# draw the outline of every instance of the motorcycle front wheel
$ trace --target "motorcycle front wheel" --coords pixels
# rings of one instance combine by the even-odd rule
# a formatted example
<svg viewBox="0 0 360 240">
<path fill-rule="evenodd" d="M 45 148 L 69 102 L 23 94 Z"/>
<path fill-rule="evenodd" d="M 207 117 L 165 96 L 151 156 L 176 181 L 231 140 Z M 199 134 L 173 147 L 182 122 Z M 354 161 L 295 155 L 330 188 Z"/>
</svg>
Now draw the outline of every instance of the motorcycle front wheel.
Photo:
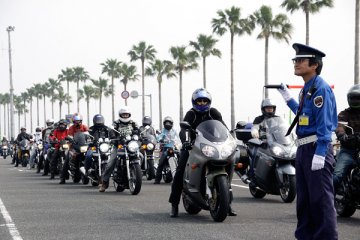
<svg viewBox="0 0 360 240">
<path fill-rule="evenodd" d="M 355 213 L 356 209 L 356 207 L 345 202 L 344 203 L 344 199 L 335 199 L 335 207 L 337 214 L 341 217 L 350 217 Z"/>
<path fill-rule="evenodd" d="M 284 203 L 292 203 L 296 196 L 296 180 L 294 175 L 285 175 L 287 174 L 283 175 L 283 183 L 279 190 L 280 190 L 280 196 Z"/>
<path fill-rule="evenodd" d="M 163 170 L 163 179 L 165 183 L 171 183 L 173 179 L 170 167 L 168 164 L 166 164 Z"/>
<path fill-rule="evenodd" d="M 215 178 L 214 186 L 212 190 L 212 197 L 213 198 L 209 199 L 210 213 L 214 221 L 219 222 L 221 222 L 225 220 L 228 214 L 229 208 L 229 202 L 230 198 L 229 191 L 229 185 L 227 180 L 227 176 L 221 175 Z"/>
<path fill-rule="evenodd" d="M 141 168 L 139 164 L 134 164 L 130 166 L 130 176 L 128 176 L 129 188 L 132 195 L 136 195 L 140 192 L 142 183 L 142 173 Z"/>
<path fill-rule="evenodd" d="M 155 178 L 155 171 L 154 164 L 154 160 L 148 160 L 147 163 L 148 164 L 146 172 L 146 178 L 147 180 L 151 180 Z"/>
</svg>

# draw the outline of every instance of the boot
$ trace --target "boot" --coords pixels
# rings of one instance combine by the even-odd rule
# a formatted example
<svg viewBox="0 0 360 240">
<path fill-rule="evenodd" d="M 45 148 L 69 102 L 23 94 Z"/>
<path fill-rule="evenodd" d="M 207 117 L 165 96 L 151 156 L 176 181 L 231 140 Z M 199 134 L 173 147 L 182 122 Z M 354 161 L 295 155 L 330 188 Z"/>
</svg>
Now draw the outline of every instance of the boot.
<svg viewBox="0 0 360 240">
<path fill-rule="evenodd" d="M 108 187 L 108 182 L 104 181 L 101 181 L 101 184 L 99 186 L 99 192 L 105 192 L 105 191 Z"/>
<path fill-rule="evenodd" d="M 54 179 L 55 178 L 55 174 L 53 173 L 51 173 L 50 180 Z"/>
<path fill-rule="evenodd" d="M 232 208 L 231 203 L 229 206 L 228 216 L 237 216 L 237 214 Z"/>
<path fill-rule="evenodd" d="M 59 183 L 60 184 L 65 184 L 65 182 L 66 184 L 65 179 L 62 178 Z"/>
<path fill-rule="evenodd" d="M 44 176 L 48 176 L 48 174 L 49 173 L 45 172 L 41 175 Z"/>
<path fill-rule="evenodd" d="M 171 217 L 173 218 L 178 217 L 178 204 L 172 204 L 170 215 L 170 217 Z"/>
</svg>

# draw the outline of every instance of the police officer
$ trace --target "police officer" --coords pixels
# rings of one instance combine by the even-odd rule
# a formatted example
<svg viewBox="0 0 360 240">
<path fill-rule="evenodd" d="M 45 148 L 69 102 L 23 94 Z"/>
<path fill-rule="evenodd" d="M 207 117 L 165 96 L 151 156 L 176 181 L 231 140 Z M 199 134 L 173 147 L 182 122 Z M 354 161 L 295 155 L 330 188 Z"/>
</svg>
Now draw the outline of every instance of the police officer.
<svg viewBox="0 0 360 240">
<path fill-rule="evenodd" d="M 342 180 L 349 172 L 354 161 L 357 156 L 358 152 L 358 143 L 356 135 L 352 134 L 351 127 L 354 133 L 360 133 L 360 85 L 356 84 L 350 88 L 347 94 L 347 99 L 349 107 L 338 114 L 338 119 L 339 123 L 336 132 L 337 137 L 340 141 L 341 147 L 339 152 L 337 155 L 337 161 L 336 166 L 334 172 L 333 180 L 335 192 L 342 195 L 343 191 L 341 187 Z M 346 122 L 348 127 L 344 126 L 341 122 Z"/>
<path fill-rule="evenodd" d="M 324 239 L 331 240 L 338 239 L 336 214 L 334 206 L 334 202 L 333 183 L 332 176 L 334 161 L 331 142 L 331 136 L 337 125 L 337 118 L 336 103 L 334 95 L 330 86 L 319 76 L 323 65 L 322 61 L 322 57 L 326 57 L 324 53 L 306 45 L 296 43 L 292 45 L 296 52 L 296 56 L 293 60 L 294 66 L 294 74 L 303 78 L 305 84 L 300 94 L 298 103 L 291 96 L 286 86 L 283 83 L 279 89 L 288 106 L 296 115 L 294 120 L 289 129 L 288 135 L 296 123 L 297 145 L 296 163 L 297 217 L 298 221 L 295 233 L 295 237 L 300 240 L 311 239 Z"/>
<path fill-rule="evenodd" d="M 194 130 L 202 122 L 208 120 L 217 120 L 221 122 L 226 126 L 226 125 L 222 119 L 221 113 L 215 108 L 211 107 L 212 98 L 210 93 L 204 88 L 199 88 L 194 91 L 192 95 L 192 108 L 185 114 L 184 121 L 188 122 Z M 180 139 L 182 142 L 182 148 L 180 151 L 180 156 L 173 181 L 171 189 L 171 193 L 169 199 L 172 206 L 171 208 L 170 217 L 178 217 L 178 206 L 180 199 L 183 187 L 183 177 L 187 161 L 188 161 L 189 153 L 188 151 L 191 149 L 191 143 L 186 141 L 186 129 L 181 129 L 179 135 Z M 230 184 L 232 178 L 233 168 L 232 163 L 227 170 L 229 176 Z M 229 212 L 229 216 L 235 216 L 237 215 L 232 209 L 230 204 Z M 192 141 L 197 137 L 194 133 L 190 137 Z M 230 201 L 232 201 L 232 190 L 230 187 Z"/>
</svg>

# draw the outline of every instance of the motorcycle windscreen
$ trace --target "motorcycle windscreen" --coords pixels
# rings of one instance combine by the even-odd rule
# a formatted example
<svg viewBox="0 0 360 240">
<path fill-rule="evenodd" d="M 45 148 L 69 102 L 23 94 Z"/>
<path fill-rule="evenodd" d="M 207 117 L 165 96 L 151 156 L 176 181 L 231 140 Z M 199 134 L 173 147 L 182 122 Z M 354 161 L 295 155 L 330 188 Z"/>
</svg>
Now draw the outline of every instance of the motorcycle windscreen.
<svg viewBox="0 0 360 240">
<path fill-rule="evenodd" d="M 73 138 L 76 144 L 76 145 L 80 146 L 82 145 L 86 145 L 86 137 L 84 133 L 82 132 L 77 132 L 74 134 L 74 138 Z"/>
<path fill-rule="evenodd" d="M 285 136 L 289 127 L 281 117 L 273 117 L 264 120 L 267 131 L 267 139 L 270 145 L 273 142 L 275 142 L 282 145 L 289 145 L 293 144 L 294 140 L 293 136 L 291 133 L 289 136 Z"/>
<path fill-rule="evenodd" d="M 224 142 L 227 140 L 228 136 L 228 130 L 220 121 L 214 120 L 207 120 L 198 125 L 197 129 L 196 130 L 202 133 L 204 138 L 205 138 L 211 142 Z"/>
</svg>

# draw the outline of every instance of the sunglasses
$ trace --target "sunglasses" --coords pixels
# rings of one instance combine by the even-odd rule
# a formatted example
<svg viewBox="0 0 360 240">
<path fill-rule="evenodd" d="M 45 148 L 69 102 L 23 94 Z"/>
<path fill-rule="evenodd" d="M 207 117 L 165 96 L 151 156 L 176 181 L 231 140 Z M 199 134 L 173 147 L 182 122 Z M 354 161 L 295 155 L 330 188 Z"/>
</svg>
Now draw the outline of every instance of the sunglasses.
<svg viewBox="0 0 360 240">
<path fill-rule="evenodd" d="M 205 105 L 209 103 L 210 102 L 206 99 L 197 99 L 196 102 L 198 105 Z"/>
<path fill-rule="evenodd" d="M 306 60 L 308 60 L 308 58 L 294 58 L 293 60 L 292 58 L 293 64 L 301 63 L 305 61 Z"/>
</svg>

